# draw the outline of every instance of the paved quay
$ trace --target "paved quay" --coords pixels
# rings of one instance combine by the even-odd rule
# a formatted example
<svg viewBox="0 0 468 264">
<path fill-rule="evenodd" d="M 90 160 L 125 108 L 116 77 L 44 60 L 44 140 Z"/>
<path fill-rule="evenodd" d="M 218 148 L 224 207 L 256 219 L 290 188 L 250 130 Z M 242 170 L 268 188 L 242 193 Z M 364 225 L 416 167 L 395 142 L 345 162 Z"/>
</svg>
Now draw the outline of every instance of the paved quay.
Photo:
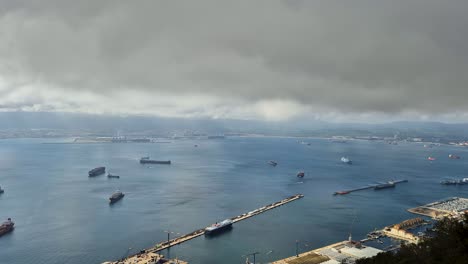
<svg viewBox="0 0 468 264">
<path fill-rule="evenodd" d="M 174 238 L 170 240 L 158 243 L 153 247 L 140 251 L 140 253 L 130 256 L 117 262 L 106 262 L 102 263 L 114 263 L 112 264 L 121 263 L 140 263 L 140 262 L 127 262 L 131 259 L 135 259 L 136 256 L 151 258 L 147 256 L 149 256 L 163 250 L 182 243 L 200 236 L 205 233 L 205 228 L 201 228 L 196 230 L 192 232 L 179 237 Z M 234 223 L 244 220 L 267 211 L 273 209 L 304 197 L 304 194 L 298 194 L 291 196 L 274 203 L 267 205 L 246 213 L 230 218 Z M 154 262 L 141 262 L 143 264 L 149 264 Z M 158 263 L 157 261 L 153 263 Z"/>
</svg>

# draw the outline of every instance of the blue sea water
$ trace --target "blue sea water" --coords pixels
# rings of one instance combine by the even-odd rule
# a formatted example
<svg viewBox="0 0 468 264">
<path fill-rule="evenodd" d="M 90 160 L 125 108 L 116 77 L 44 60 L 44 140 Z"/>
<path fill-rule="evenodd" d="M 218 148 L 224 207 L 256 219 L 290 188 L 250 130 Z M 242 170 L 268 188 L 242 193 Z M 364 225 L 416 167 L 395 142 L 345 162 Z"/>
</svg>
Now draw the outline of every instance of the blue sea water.
<svg viewBox="0 0 468 264">
<path fill-rule="evenodd" d="M 440 179 L 446 177 L 467 178 L 468 149 L 451 146 L 424 148 L 422 144 L 408 143 L 389 145 L 382 142 L 352 141 L 342 144 L 320 139 L 250 137 L 234 137 L 223 140 L 176 140 L 166 144 L 141 144 L 136 143 L 114 144 L 47 144 L 71 139 L 9 139 L 0 141 L 0 186 L 6 190 L 0 197 L 0 220 L 12 217 L 16 224 L 15 231 L 0 238 L 0 264 L 63 264 L 100 263 L 107 260 L 116 260 L 128 253 L 135 253 L 167 238 L 166 230 L 184 234 L 221 220 L 247 212 L 297 193 L 305 194 L 304 198 L 235 224 L 232 230 L 214 238 L 199 237 L 162 253 L 194 263 L 243 263 L 245 254 L 258 251 L 257 263 L 265 263 L 295 254 L 295 243 L 298 239 L 301 252 L 346 239 L 351 231 L 354 238 L 363 238 L 368 231 L 413 217 L 406 209 L 451 196 L 468 197 L 468 186 L 444 186 L 439 184 Z M 361 191 L 342 196 L 332 196 L 333 192 L 392 179 L 409 179 L 408 183 L 399 184 L 393 189 Z M 106 166 L 109 172 L 120 175 L 121 179 L 109 179 L 104 175 L 89 179 L 87 171 L 101 165 Z M 140 165 L 137 160 L 142 156 L 172 160 L 172 165 Z M 110 207 L 107 199 L 118 188 L 126 194 L 122 200 Z M 349 156 L 355 162 L 350 166 L 339 162 L 342 156 Z M 463 156 L 460 160 L 447 159 L 451 153 Z M 268 165 L 267 160 L 276 160 L 279 166 L 273 167 Z M 307 175 L 302 179 L 295 177 L 301 169 Z M 299 144 L 298 140 L 311 142 L 310 146 Z M 427 160 L 428 155 L 438 159 L 432 162 Z"/>
</svg>

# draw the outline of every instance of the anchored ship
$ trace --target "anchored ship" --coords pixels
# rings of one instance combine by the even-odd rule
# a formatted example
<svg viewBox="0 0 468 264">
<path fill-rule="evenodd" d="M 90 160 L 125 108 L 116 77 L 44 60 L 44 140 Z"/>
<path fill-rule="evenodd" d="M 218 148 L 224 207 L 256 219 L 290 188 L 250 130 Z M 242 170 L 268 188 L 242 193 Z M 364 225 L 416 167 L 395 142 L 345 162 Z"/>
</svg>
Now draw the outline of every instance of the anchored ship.
<svg viewBox="0 0 468 264">
<path fill-rule="evenodd" d="M 171 164 L 171 161 L 169 160 L 165 161 L 157 160 L 153 160 L 148 157 L 142 157 L 140 160 L 140 164 Z"/>
<path fill-rule="evenodd" d="M 335 191 L 333 195 L 343 195 L 351 193 L 348 191 L 337 191 L 336 193 Z"/>
<path fill-rule="evenodd" d="M 14 227 L 14 222 L 11 221 L 11 218 L 8 218 L 7 221 L 3 222 L 0 226 L 0 236 L 1 236 L 12 231 L 13 231 Z"/>
<path fill-rule="evenodd" d="M 449 179 L 441 181 L 440 183 L 444 185 L 463 185 L 468 184 L 468 178 L 462 178 L 464 179 L 457 180 L 453 179 Z"/>
<path fill-rule="evenodd" d="M 209 139 L 225 139 L 225 136 L 223 135 L 211 135 L 206 137 Z"/>
<path fill-rule="evenodd" d="M 205 228 L 205 235 L 213 235 L 219 233 L 228 229 L 232 228 L 233 221 L 230 219 L 226 219 L 219 223 L 216 223 L 210 226 Z"/>
<path fill-rule="evenodd" d="M 124 197 L 124 194 L 120 191 L 116 191 L 115 193 L 111 195 L 109 199 L 110 203 L 111 204 L 112 204 L 118 201 Z"/>
<path fill-rule="evenodd" d="M 98 167 L 93 169 L 88 172 L 89 177 L 92 177 L 100 175 L 105 173 L 105 167 Z"/>
<path fill-rule="evenodd" d="M 440 182 L 440 184 L 445 185 L 454 185 L 458 184 L 458 181 L 456 180 L 444 180 Z"/>
</svg>

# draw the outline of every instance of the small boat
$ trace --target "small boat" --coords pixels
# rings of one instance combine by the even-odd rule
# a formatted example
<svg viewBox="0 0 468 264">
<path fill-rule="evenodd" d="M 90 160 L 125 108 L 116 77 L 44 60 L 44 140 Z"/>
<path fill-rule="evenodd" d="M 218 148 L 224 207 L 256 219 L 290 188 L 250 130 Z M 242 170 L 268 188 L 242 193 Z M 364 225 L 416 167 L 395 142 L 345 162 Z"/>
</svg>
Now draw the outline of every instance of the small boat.
<svg viewBox="0 0 468 264">
<path fill-rule="evenodd" d="M 112 204 L 122 199 L 125 195 L 120 191 L 117 191 L 111 195 L 109 199 L 110 204 Z"/>
<path fill-rule="evenodd" d="M 107 177 L 110 178 L 120 178 L 120 176 L 118 175 L 114 175 L 110 173 L 108 173 Z"/>
<path fill-rule="evenodd" d="M 268 164 L 270 164 L 272 166 L 277 166 L 277 162 L 276 162 L 272 160 L 270 160 L 269 162 L 268 160 Z"/>
<path fill-rule="evenodd" d="M 427 159 L 430 161 L 435 161 L 436 159 L 436 158 L 429 156 Z"/>
<path fill-rule="evenodd" d="M 460 156 L 455 155 L 451 154 L 450 154 L 447 156 L 451 159 L 460 159 Z"/>
<path fill-rule="evenodd" d="M 352 162 L 349 158 L 345 157 L 342 157 L 341 160 L 341 162 L 351 165 L 352 163 Z"/>
<path fill-rule="evenodd" d="M 0 194 L 4 193 L 4 191 L 1 187 L 0 185 Z"/>
<path fill-rule="evenodd" d="M 301 171 L 297 173 L 297 177 L 302 178 L 306 175 L 305 174 L 303 171 Z"/>
</svg>

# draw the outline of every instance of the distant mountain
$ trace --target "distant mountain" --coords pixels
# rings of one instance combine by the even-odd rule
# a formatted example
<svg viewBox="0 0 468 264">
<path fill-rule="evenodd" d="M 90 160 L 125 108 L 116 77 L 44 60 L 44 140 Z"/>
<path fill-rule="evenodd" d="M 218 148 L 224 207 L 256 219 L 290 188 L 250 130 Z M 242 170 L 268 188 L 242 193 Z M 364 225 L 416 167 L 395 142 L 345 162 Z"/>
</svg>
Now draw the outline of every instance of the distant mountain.
<svg viewBox="0 0 468 264">
<path fill-rule="evenodd" d="M 286 121 L 280 121 L 272 122 L 255 120 L 209 119 L 167 118 L 150 116 L 124 116 L 71 113 L 31 112 L 0 112 L 0 130 L 25 129 L 47 129 L 85 131 L 105 135 L 111 135 L 131 133 L 150 134 L 158 134 L 162 135 L 177 132 L 181 133 L 185 131 L 210 134 L 229 133 L 245 133 L 271 135 L 310 136 L 331 136 L 335 135 L 352 136 L 370 136 L 391 137 L 397 134 L 400 138 L 413 137 L 420 137 L 432 139 L 437 138 L 444 138 L 448 140 L 459 140 L 467 138 L 468 123 L 451 124 L 436 122 L 396 122 L 380 124 L 345 123 L 331 123 L 312 119 L 308 120 L 303 118 Z"/>
</svg>

